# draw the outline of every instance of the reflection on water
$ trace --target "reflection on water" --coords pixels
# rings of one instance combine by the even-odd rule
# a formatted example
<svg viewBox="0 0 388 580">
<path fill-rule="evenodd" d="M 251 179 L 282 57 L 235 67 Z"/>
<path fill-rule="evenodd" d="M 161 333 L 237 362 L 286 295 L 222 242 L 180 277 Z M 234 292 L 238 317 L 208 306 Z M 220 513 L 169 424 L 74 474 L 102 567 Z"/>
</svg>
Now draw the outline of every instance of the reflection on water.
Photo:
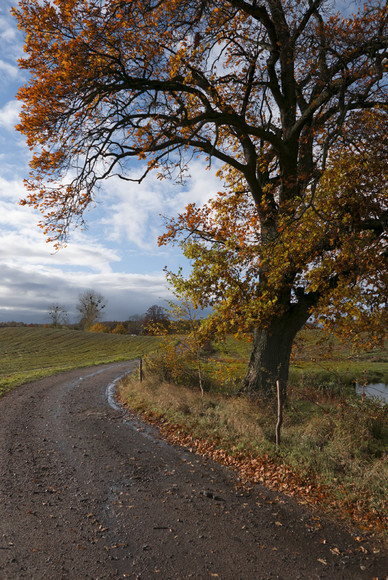
<svg viewBox="0 0 388 580">
<path fill-rule="evenodd" d="M 381 399 L 388 404 L 388 386 L 384 383 L 376 383 L 374 384 L 369 384 L 365 386 L 360 385 L 356 383 L 356 393 L 360 395 L 364 394 L 369 397 L 376 397 Z"/>
</svg>

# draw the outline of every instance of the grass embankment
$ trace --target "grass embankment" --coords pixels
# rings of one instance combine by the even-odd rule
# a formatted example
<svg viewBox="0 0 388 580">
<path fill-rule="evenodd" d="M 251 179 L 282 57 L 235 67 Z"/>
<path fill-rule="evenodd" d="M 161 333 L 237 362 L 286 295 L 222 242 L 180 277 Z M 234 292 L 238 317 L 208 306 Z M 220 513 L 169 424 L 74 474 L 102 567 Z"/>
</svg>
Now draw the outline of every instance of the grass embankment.
<svg viewBox="0 0 388 580">
<path fill-rule="evenodd" d="M 27 327 L 6 327 L 0 329 L 0 396 L 15 386 L 64 371 L 76 368 L 132 359 L 143 355 L 156 347 L 158 339 L 154 337 L 143 336 L 139 337 L 86 332 L 64 329 Z"/>
<path fill-rule="evenodd" d="M 386 347 L 377 347 L 367 352 L 352 349 L 334 336 L 325 336 L 320 330 L 310 329 L 299 334 L 295 342 L 293 357 L 290 374 L 290 384 L 305 384 L 309 386 L 314 385 L 321 388 L 325 385 L 327 389 L 336 389 L 351 385 L 357 382 L 361 384 L 376 383 L 380 382 L 388 384 L 388 353 Z"/>
<path fill-rule="evenodd" d="M 343 347 L 337 347 L 333 352 L 331 360 L 322 356 L 322 345 L 313 346 L 317 335 L 309 334 L 303 338 L 306 347 L 297 357 L 295 375 L 289 390 L 289 397 L 285 410 L 282 431 L 282 444 L 278 450 L 275 445 L 276 408 L 263 402 L 252 403 L 235 395 L 238 376 L 246 365 L 249 348 L 232 341 L 211 353 L 203 353 L 203 369 L 208 390 L 202 398 L 198 388 L 189 384 L 195 375 L 195 368 L 184 369 L 185 363 L 175 363 L 176 376 L 180 377 L 181 384 L 161 381 L 158 366 L 162 366 L 162 374 L 166 375 L 166 355 L 148 365 L 154 374 L 146 373 L 146 380 L 139 384 L 135 375 L 124 381 L 120 388 L 121 397 L 134 410 L 142 413 L 147 420 L 158 423 L 164 434 L 172 441 L 186 445 L 238 470 L 242 480 L 249 483 L 260 482 L 351 519 L 361 528 L 382 534 L 387 525 L 388 469 L 387 455 L 388 441 L 387 406 L 355 396 L 354 389 L 345 386 L 349 378 L 376 376 L 383 380 L 388 361 L 386 350 L 381 350 L 359 356 L 353 365 L 352 354 Z M 314 366 L 312 359 L 318 356 L 321 362 Z M 233 369 L 232 375 L 225 372 L 228 366 Z M 304 372 L 304 363 L 310 372 Z"/>
</svg>

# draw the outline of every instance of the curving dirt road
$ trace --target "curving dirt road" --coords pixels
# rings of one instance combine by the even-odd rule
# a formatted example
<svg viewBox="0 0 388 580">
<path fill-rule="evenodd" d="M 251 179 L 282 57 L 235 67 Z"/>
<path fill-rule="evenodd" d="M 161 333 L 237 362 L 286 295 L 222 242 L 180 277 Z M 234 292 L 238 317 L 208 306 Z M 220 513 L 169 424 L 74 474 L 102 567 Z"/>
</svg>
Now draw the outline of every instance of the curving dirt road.
<svg viewBox="0 0 388 580">
<path fill-rule="evenodd" d="M 231 472 L 182 448 L 169 446 L 159 439 L 156 432 L 116 406 L 113 400 L 113 381 L 132 368 L 133 363 L 120 363 L 70 372 L 22 386 L 0 400 L 0 579 L 110 579 L 120 578 L 159 579 L 214 578 L 235 580 L 358 579 L 385 579 L 388 574 L 387 552 L 374 550 L 372 546 L 286 498 L 258 486 L 249 493 L 236 492 L 236 476 Z"/>
</svg>

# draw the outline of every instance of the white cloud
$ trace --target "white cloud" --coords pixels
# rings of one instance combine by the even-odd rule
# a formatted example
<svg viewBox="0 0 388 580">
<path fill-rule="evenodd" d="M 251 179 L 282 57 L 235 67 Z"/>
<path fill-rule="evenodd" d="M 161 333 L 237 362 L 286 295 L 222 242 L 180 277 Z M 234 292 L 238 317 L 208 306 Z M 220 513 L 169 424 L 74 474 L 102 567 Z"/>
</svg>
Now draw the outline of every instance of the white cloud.
<svg viewBox="0 0 388 580">
<path fill-rule="evenodd" d="M 183 211 L 188 204 L 194 202 L 201 205 L 216 193 L 221 188 L 221 181 L 215 176 L 216 170 L 206 170 L 206 164 L 196 161 L 190 165 L 190 176 L 184 186 L 176 184 L 168 180 L 160 181 L 152 174 L 140 184 L 122 181 L 118 178 L 111 179 L 103 186 L 106 193 L 104 200 L 105 210 L 105 216 L 101 220 L 106 236 L 111 240 L 125 240 L 136 245 L 146 251 L 154 251 L 157 245 L 157 238 L 163 230 L 163 221 L 161 216 L 172 217 Z"/>
<path fill-rule="evenodd" d="M 12 200 L 16 202 L 26 196 L 26 190 L 24 186 L 23 181 L 21 178 L 6 179 L 6 178 L 0 175 L 0 199 L 5 199 Z M 2 171 L 4 171 L 5 167 L 2 167 Z"/>
<path fill-rule="evenodd" d="M 16 33 L 16 29 L 7 27 L 9 28 L 4 28 L 0 34 L 0 37 L 1 41 L 8 44 L 15 41 L 17 35 Z"/>
<path fill-rule="evenodd" d="M 4 61 L 0 59 L 0 70 L 3 74 L 0 76 L 7 76 L 11 78 L 11 79 L 15 79 L 17 78 L 19 74 L 19 70 L 17 66 Z M 3 37 L 5 35 L 2 35 L 2 39 Z"/>
<path fill-rule="evenodd" d="M 83 271 L 63 272 L 59 269 L 41 266 L 37 267 L 30 264 L 20 265 L 11 265 L 1 264 L 2 277 L 0 281 L 0 320 L 17 320 L 41 322 L 47 321 L 47 312 L 50 304 L 57 302 L 64 306 L 68 311 L 72 320 L 76 320 L 76 306 L 79 294 L 82 290 L 90 288 L 97 290 L 103 295 L 107 302 L 105 314 L 105 319 L 124 320 L 132 314 L 145 312 L 150 305 L 161 302 L 169 296 L 165 286 L 164 276 L 160 275 L 117 274 L 111 272 L 108 278 L 105 274 L 87 274 Z"/>
<path fill-rule="evenodd" d="M 64 249 L 59 252 L 55 252 L 50 245 L 45 243 L 45 239 L 39 230 L 33 226 L 25 231 L 16 231 L 4 230 L 0 232 L 0 245 L 2 249 L 2 256 L 0 260 L 0 264 L 15 267 L 24 267 L 28 265 L 35 268 L 41 268 L 45 271 L 47 267 L 52 271 L 66 269 L 66 271 L 73 268 L 76 270 L 81 268 L 86 273 L 95 272 L 107 276 L 112 272 L 111 264 L 120 261 L 120 257 L 116 251 L 103 245 L 95 240 L 86 238 L 78 243 L 71 243 Z"/>
<path fill-rule="evenodd" d="M 75 230 L 67 247 L 57 252 L 46 242 L 42 232 L 36 225 L 40 218 L 40 213 L 29 207 L 18 206 L 18 200 L 26 194 L 21 178 L 8 180 L 0 175 L 0 246 L 3 250 L 0 254 L 0 321 L 20 320 L 26 322 L 48 322 L 47 311 L 51 303 L 58 302 L 68 309 L 72 320 L 76 320 L 76 305 L 79 293 L 85 289 L 92 288 L 100 292 L 107 300 L 107 307 L 104 312 L 106 319 L 123 320 L 132 314 L 145 312 L 150 305 L 161 302 L 168 294 L 161 266 L 155 267 L 155 274 L 144 274 L 135 272 L 139 264 L 136 249 L 126 240 L 132 264 L 125 263 L 122 248 L 108 241 L 99 226 L 93 227 L 94 232 Z M 127 270 L 119 273 L 114 269 Z"/>
<path fill-rule="evenodd" d="M 16 266 L 22 266 L 28 264 L 35 266 L 39 264 L 48 265 L 52 268 L 75 267 L 107 274 L 111 273 L 111 264 L 120 261 L 120 257 L 116 251 L 107 247 L 100 241 L 79 231 L 74 234 L 66 249 L 56 253 L 52 244 L 48 244 L 41 230 L 37 225 L 41 216 L 37 211 L 27 206 L 20 207 L 17 202 L 24 193 L 23 183 L 17 180 L 8 181 L 0 177 L 0 245 L 2 252 L 0 259 L 0 264 Z"/>
<path fill-rule="evenodd" d="M 16 132 L 8 133 L 16 122 L 19 105 L 15 100 L 8 100 L 0 111 L 0 124 L 4 144 L 0 141 L 0 154 L 4 155 L 0 168 L 0 283 L 0 321 L 18 320 L 26 322 L 48 322 L 47 312 L 50 304 L 57 302 L 65 306 L 75 322 L 77 313 L 75 308 L 80 291 L 91 288 L 101 293 L 108 300 L 104 314 L 105 319 L 122 320 L 133 314 L 145 312 L 152 304 L 164 304 L 164 300 L 171 297 L 167 288 L 163 267 L 166 263 L 174 270 L 186 260 L 171 248 L 157 248 L 157 236 L 164 230 L 160 214 L 173 216 L 182 211 L 189 202 L 203 203 L 220 188 L 220 182 L 215 176 L 215 171 L 206 171 L 204 164 L 198 161 L 190 165 L 191 176 L 183 187 L 167 180 L 160 182 L 153 173 L 140 185 L 113 178 L 105 182 L 94 207 L 85 215 L 90 227 L 84 231 L 80 229 L 73 230 L 67 247 L 56 253 L 37 226 L 41 214 L 29 206 L 20 206 L 18 201 L 27 195 L 20 175 L 27 176 L 26 152 L 14 147 Z"/>
<path fill-rule="evenodd" d="M 13 131 L 15 126 L 19 121 L 19 115 L 21 107 L 20 101 L 13 100 L 8 102 L 5 106 L 0 109 L 0 127 L 2 127 L 9 131 Z"/>
<path fill-rule="evenodd" d="M 152 304 L 164 304 L 164 300 L 171 297 L 167 288 L 161 260 L 166 260 L 166 254 L 156 247 L 156 238 L 160 223 L 159 212 L 172 213 L 184 208 L 188 201 L 202 201 L 210 195 L 208 185 L 216 178 L 197 172 L 184 190 L 167 182 L 160 183 L 154 180 L 137 188 L 134 184 L 127 192 L 126 187 L 113 189 L 96 208 L 89 213 L 91 230 L 82 231 L 78 229 L 73 231 L 68 246 L 59 252 L 54 252 L 53 247 L 46 242 L 42 232 L 36 225 L 40 218 L 39 212 L 27 206 L 21 207 L 17 203 L 25 194 L 22 180 L 15 178 L 9 180 L 4 177 L 4 167 L 0 167 L 0 186 L 0 263 L 0 321 L 48 322 L 48 308 L 54 301 L 64 305 L 73 321 L 77 319 L 76 305 L 80 291 L 90 288 L 100 292 L 107 300 L 107 306 L 104 312 L 105 319 L 122 320 L 133 314 L 145 312 Z M 108 237 L 103 230 L 115 234 Z M 176 189 L 176 195 L 172 195 L 171 187 Z M 146 256 L 142 245 L 148 251 Z"/>
<path fill-rule="evenodd" d="M 1 51 L 0 70 L 4 71 L 9 80 L 14 80 L 24 74 L 17 68 L 17 59 L 24 54 L 23 46 L 24 44 L 24 33 L 18 29 L 17 22 L 15 18 L 10 13 L 11 6 L 15 6 L 16 2 L 7 0 L 1 0 L 0 11 L 0 35 Z"/>
</svg>

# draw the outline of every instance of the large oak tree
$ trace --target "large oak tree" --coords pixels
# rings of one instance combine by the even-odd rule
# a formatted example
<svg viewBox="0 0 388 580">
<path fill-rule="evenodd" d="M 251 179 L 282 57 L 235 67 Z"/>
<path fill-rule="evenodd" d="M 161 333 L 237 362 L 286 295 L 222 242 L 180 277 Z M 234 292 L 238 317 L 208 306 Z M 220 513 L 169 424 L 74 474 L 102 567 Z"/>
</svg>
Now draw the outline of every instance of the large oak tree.
<svg viewBox="0 0 388 580">
<path fill-rule="evenodd" d="M 202 206 L 189 205 L 183 214 L 168 221 L 167 231 L 160 239 L 160 243 L 177 243 L 193 265 L 190 276 L 168 272 L 168 277 L 179 296 L 188 297 L 201 308 L 212 306 L 212 313 L 201 327 L 204 336 L 222 335 L 231 331 L 243 335 L 256 328 L 251 362 L 242 390 L 250 392 L 258 382 L 272 393 L 276 377 L 286 381 L 293 339 L 309 315 L 331 331 L 353 340 L 356 346 L 367 348 L 383 339 L 387 325 L 388 270 L 387 149 L 384 145 L 388 128 L 386 113 L 369 111 L 357 116 L 343 130 L 341 140 L 332 148 L 324 173 L 314 191 L 306 198 L 298 200 L 277 218 L 277 236 L 263 244 L 257 211 L 249 192 L 238 177 L 214 198 Z"/>
<path fill-rule="evenodd" d="M 384 1 L 371 0 L 356 14 L 345 18 L 329 11 L 330 3 L 320 0 L 114 0 L 22 0 L 14 13 L 26 33 L 25 56 L 20 65 L 31 73 L 30 81 L 18 92 L 23 104 L 20 127 L 34 153 L 26 202 L 40 208 L 44 215 L 42 224 L 49 237 L 62 243 L 72 221 L 82 220 L 83 211 L 92 202 L 101 181 L 114 174 L 129 180 L 128 165 L 134 158 L 145 161 L 139 182 L 154 168 L 162 176 L 182 177 L 192 156 L 204 155 L 210 163 L 213 157 L 224 164 L 225 192 L 216 202 L 220 212 L 203 209 L 203 221 L 190 230 L 190 220 L 180 225 L 199 237 L 213 253 L 214 269 L 223 257 L 234 260 L 238 271 L 247 252 L 243 281 L 220 270 L 218 294 L 209 280 L 208 286 L 227 316 L 245 318 L 246 326 L 254 332 L 253 352 L 245 384 L 246 391 L 269 390 L 275 379 L 286 381 L 292 341 L 315 307 L 324 309 L 328 319 L 346 304 L 360 305 L 355 296 L 367 290 L 376 299 L 361 309 L 366 317 L 373 311 L 376 320 L 383 318 L 387 204 L 381 187 L 384 175 L 381 165 L 359 155 L 379 136 L 379 123 L 385 122 L 387 47 L 387 10 Z M 357 270 L 355 260 L 347 260 L 359 239 L 374 249 L 380 277 L 363 275 L 366 255 Z M 234 242 L 233 252 L 223 256 L 221 239 L 229 228 Z M 370 130 L 357 135 L 357 118 Z M 242 308 L 244 293 L 249 292 L 249 308 Z M 202 210 L 188 209 L 196 221 Z M 365 163 L 367 178 L 360 174 L 360 164 Z M 354 178 L 354 197 L 348 184 Z M 179 232 L 171 225 L 170 238 Z M 351 289 L 349 301 L 345 289 Z"/>
</svg>

